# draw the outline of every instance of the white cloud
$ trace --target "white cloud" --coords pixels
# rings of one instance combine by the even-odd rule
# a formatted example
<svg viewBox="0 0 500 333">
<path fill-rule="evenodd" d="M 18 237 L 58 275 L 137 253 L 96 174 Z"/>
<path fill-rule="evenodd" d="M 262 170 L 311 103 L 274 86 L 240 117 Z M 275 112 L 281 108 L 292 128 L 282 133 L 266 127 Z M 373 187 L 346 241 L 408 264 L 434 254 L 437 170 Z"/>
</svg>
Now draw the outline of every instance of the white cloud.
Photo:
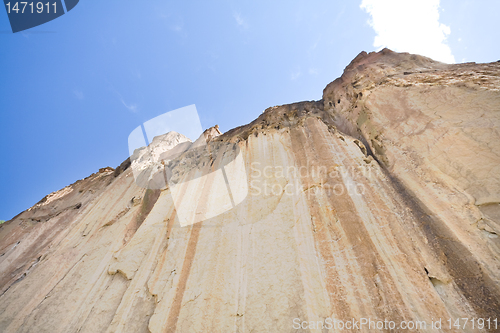
<svg viewBox="0 0 500 333">
<path fill-rule="evenodd" d="M 75 89 L 74 91 L 73 89 L 73 92 L 76 98 L 80 100 L 83 100 L 84 99 L 84 95 L 82 91 L 80 90 Z"/>
<path fill-rule="evenodd" d="M 124 106 L 131 111 L 135 113 L 138 112 L 138 105 L 134 104 L 127 104 L 123 99 L 122 97 L 121 100 L 121 101 Z"/>
<path fill-rule="evenodd" d="M 450 48 L 446 43 L 446 39 L 450 32 L 450 27 L 439 22 L 439 0 L 362 0 L 360 7 L 371 15 L 371 19 L 369 23 L 377 34 L 374 41 L 373 47 L 380 48 L 387 47 L 395 51 L 402 52 L 406 52 L 423 55 L 439 61 L 453 64 L 455 60 Z"/>
<path fill-rule="evenodd" d="M 169 29 L 174 32 L 183 37 L 186 37 L 186 31 L 183 17 L 179 15 L 173 16 L 168 15 L 168 21 Z"/>
<path fill-rule="evenodd" d="M 290 78 L 293 81 L 298 79 L 302 74 L 300 68 L 297 69 L 297 70 L 291 73 Z"/>
<path fill-rule="evenodd" d="M 308 72 L 310 75 L 317 75 L 318 73 L 318 72 L 317 68 L 313 68 L 315 67 L 311 68 L 310 68 Z"/>
<path fill-rule="evenodd" d="M 139 106 L 136 104 L 127 104 L 124 99 L 122 95 L 115 89 L 113 85 L 112 85 L 106 80 L 110 85 L 110 89 L 119 97 L 121 103 L 129 110 L 135 113 L 139 111 Z"/>
<path fill-rule="evenodd" d="M 137 69 L 138 70 L 132 70 L 133 75 L 134 75 L 139 79 L 143 78 L 142 77 L 141 71 Z"/>
<path fill-rule="evenodd" d="M 248 25 L 246 21 L 242 18 L 241 14 L 237 12 L 233 12 L 233 16 L 236 21 L 237 25 L 243 28 L 247 29 L 248 27 Z"/>
</svg>

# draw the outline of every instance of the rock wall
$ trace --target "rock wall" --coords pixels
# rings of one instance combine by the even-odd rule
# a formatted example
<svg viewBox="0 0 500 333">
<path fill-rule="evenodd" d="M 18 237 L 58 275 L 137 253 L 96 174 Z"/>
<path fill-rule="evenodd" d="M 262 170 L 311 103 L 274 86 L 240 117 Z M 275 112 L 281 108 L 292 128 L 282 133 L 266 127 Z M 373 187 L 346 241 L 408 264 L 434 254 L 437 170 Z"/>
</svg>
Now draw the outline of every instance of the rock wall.
<svg viewBox="0 0 500 333">
<path fill-rule="evenodd" d="M 248 188 L 246 199 L 225 213 L 186 227 L 180 226 L 170 189 L 144 189 L 136 185 L 129 160 L 115 170 L 107 168 L 46 197 L 40 203 L 0 226 L 0 332 L 295 332 L 294 320 L 319 322 L 327 318 L 405 321 L 416 320 L 430 322 L 442 317 L 445 332 L 448 318 L 500 318 L 500 240 L 500 156 L 494 145 L 499 141 L 500 115 L 500 63 L 445 65 L 420 56 L 384 51 L 358 55 L 339 78 L 325 88 L 322 101 L 305 102 L 269 108 L 255 121 L 221 135 L 210 129 L 212 143 L 237 145 L 245 164 L 246 179 L 231 180 L 238 189 Z M 205 181 L 196 187 L 181 184 L 182 200 L 190 200 L 199 212 L 219 202 L 209 194 L 217 192 L 218 182 Z M 188 169 L 198 162 L 200 168 L 215 168 L 224 163 L 224 150 L 214 150 L 212 164 L 183 157 Z M 299 331 L 327 332 L 309 325 Z M 366 326 L 358 331 L 375 331 Z M 468 326 L 464 331 L 479 331 Z"/>
</svg>

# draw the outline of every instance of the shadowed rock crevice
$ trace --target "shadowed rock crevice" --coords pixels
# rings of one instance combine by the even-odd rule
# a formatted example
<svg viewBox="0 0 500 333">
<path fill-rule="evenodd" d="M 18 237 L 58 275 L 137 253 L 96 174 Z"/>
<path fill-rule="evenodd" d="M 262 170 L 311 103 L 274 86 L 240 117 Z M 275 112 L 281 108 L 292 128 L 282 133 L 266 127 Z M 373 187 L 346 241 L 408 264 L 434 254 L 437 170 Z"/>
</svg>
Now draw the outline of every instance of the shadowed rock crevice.
<svg viewBox="0 0 500 333">
<path fill-rule="evenodd" d="M 139 211 L 133 221 L 128 227 L 127 232 L 123 241 L 124 245 L 128 243 L 135 233 L 140 227 L 149 214 L 153 208 L 159 197 L 162 191 L 158 189 L 147 189 L 142 200 Z"/>
<path fill-rule="evenodd" d="M 387 175 L 400 195 L 400 199 L 410 208 L 412 213 L 419 222 L 419 227 L 424 234 L 428 242 L 436 256 L 441 262 L 446 269 L 448 273 L 460 290 L 464 297 L 474 309 L 479 316 L 483 318 L 494 318 L 500 311 L 500 289 L 498 283 L 495 283 L 481 268 L 481 264 L 475 257 L 453 234 L 439 218 L 433 218 L 422 208 L 423 204 L 413 195 L 409 194 L 407 189 L 397 180 L 389 174 Z M 425 271 L 433 285 L 441 287 L 445 283 L 434 276 L 430 275 L 426 267 Z"/>
</svg>

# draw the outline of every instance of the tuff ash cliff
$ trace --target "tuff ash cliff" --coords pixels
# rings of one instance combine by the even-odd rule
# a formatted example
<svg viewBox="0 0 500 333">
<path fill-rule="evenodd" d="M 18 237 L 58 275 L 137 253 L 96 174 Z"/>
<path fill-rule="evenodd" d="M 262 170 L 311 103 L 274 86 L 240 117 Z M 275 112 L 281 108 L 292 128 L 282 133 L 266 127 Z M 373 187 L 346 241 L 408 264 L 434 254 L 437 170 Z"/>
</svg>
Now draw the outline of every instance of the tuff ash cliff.
<svg viewBox="0 0 500 333">
<path fill-rule="evenodd" d="M 173 183 L 146 189 L 140 184 L 156 179 L 149 173 L 136 183 L 133 166 L 140 162 L 128 159 L 116 169 L 107 168 L 48 196 L 33 207 L 0 226 L 0 332 L 256 332 L 323 331 L 312 325 L 295 327 L 293 322 L 324 322 L 327 317 L 342 320 L 368 318 L 397 322 L 443 320 L 442 331 L 458 331 L 457 327 L 448 328 L 446 320 L 461 318 L 499 318 L 500 314 L 500 156 L 496 146 L 500 138 L 500 63 L 446 65 L 421 56 L 395 53 L 386 49 L 376 53 L 360 53 L 346 68 L 342 76 L 325 87 L 322 100 L 268 108 L 256 121 L 222 134 L 214 127 L 205 132 L 210 153 L 181 149 L 169 164 Z M 245 175 L 237 174 L 228 166 L 224 177 L 232 195 L 228 204 L 219 196 L 221 184 L 214 176 L 194 182 L 182 182 L 194 169 L 207 176 L 234 160 L 243 161 Z M 155 140 L 150 148 L 159 155 L 169 151 L 162 142 L 185 142 L 184 137 L 170 133 Z M 180 204 L 190 208 L 202 220 L 182 225 L 177 213 Z M 467 326 L 459 331 L 496 331 L 491 327 Z M 429 326 L 412 331 L 440 331 Z M 212 214 L 214 208 L 229 206 Z M 365 326 L 359 331 L 375 331 Z"/>
</svg>

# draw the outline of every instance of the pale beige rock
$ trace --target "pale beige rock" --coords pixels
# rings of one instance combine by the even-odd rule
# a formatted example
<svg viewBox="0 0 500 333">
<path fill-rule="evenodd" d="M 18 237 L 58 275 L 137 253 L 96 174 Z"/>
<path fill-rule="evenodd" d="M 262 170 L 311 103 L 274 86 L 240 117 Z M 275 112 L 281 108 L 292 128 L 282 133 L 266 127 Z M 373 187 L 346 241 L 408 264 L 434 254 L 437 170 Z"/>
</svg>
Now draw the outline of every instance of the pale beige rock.
<svg viewBox="0 0 500 333">
<path fill-rule="evenodd" d="M 438 318 L 446 319 L 500 317 L 500 242 L 500 158 L 494 147 L 500 136 L 500 63 L 445 65 L 423 57 L 384 50 L 378 53 L 361 53 L 345 70 L 344 75 L 326 87 L 321 101 L 299 103 L 269 108 L 254 122 L 222 134 L 215 127 L 204 132 L 210 153 L 203 152 L 197 142 L 179 158 L 173 176 L 178 192 L 172 197 L 172 188 L 144 189 L 136 184 L 128 161 L 114 171 L 107 168 L 58 192 L 0 226 L 0 332 L 295 332 L 293 320 L 320 321 L 327 319 L 418 320 L 429 323 Z M 207 174 L 230 163 L 232 150 L 240 153 L 246 176 L 227 169 L 230 190 L 238 200 L 225 211 L 212 212 L 226 204 L 220 194 L 222 183 L 209 177 L 193 186 L 182 182 L 194 169 Z M 175 210 L 186 201 L 205 220 L 182 228 Z M 157 139 L 155 149 L 169 152 Z"/>
</svg>

